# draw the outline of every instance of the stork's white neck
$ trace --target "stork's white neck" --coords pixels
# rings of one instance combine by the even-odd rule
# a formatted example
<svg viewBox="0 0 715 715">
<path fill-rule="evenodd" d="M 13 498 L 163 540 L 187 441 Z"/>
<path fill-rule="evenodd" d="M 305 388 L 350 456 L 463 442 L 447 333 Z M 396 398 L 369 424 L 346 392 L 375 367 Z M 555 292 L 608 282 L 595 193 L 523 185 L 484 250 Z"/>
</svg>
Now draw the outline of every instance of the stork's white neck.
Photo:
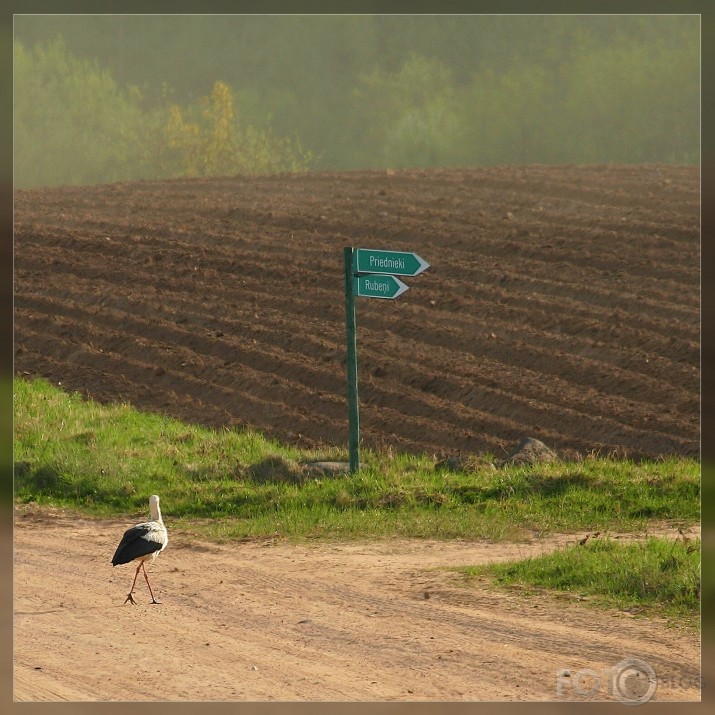
<svg viewBox="0 0 715 715">
<path fill-rule="evenodd" d="M 151 519 L 158 522 L 163 523 L 159 503 L 159 497 L 152 496 L 149 503 L 150 509 Z"/>
</svg>

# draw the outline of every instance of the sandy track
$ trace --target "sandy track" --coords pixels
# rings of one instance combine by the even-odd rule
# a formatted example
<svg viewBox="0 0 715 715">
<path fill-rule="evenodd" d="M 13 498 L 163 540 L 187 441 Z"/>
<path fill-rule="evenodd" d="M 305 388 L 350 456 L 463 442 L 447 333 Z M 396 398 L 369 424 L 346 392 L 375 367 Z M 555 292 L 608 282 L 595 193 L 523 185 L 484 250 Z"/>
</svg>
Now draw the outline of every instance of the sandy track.
<svg viewBox="0 0 715 715">
<path fill-rule="evenodd" d="M 630 655 L 648 661 L 659 675 L 658 700 L 699 700 L 699 639 L 657 621 L 593 609 L 569 599 L 508 594 L 481 587 L 466 589 L 440 567 L 536 554 L 574 539 L 566 535 L 524 545 L 404 540 L 295 546 L 282 543 L 249 542 L 223 546 L 197 543 L 176 534 L 149 574 L 163 604 L 150 606 L 146 588 L 138 588 L 139 606 L 122 605 L 131 577 L 130 568 L 111 568 L 110 557 L 126 522 L 77 519 L 62 512 L 17 507 L 14 537 L 14 696 L 16 700 L 375 701 L 555 700 L 557 670 L 589 668 L 601 673 Z M 610 699 L 604 687 L 590 699 Z M 563 696 L 575 697 L 566 684 Z"/>
</svg>

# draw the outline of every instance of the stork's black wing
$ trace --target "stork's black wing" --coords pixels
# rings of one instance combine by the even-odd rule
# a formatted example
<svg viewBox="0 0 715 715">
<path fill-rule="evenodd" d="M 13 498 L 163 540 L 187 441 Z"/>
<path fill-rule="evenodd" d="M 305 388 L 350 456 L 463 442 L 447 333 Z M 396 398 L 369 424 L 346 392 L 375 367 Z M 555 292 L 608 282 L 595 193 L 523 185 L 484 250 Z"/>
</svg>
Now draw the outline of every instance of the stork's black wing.
<svg viewBox="0 0 715 715">
<path fill-rule="evenodd" d="M 162 549 L 164 545 L 164 537 L 158 524 L 147 522 L 132 527 L 125 532 L 118 546 L 112 559 L 112 566 L 128 563 L 139 557 L 149 555 Z"/>
</svg>

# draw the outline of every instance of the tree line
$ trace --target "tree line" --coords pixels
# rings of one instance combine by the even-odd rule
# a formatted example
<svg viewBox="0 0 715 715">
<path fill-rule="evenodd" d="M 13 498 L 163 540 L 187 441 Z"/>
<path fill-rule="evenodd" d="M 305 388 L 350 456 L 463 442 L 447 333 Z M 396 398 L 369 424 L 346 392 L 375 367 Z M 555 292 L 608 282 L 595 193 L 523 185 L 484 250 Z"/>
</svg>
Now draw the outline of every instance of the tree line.
<svg viewBox="0 0 715 715">
<path fill-rule="evenodd" d="M 21 186 L 223 174 L 254 174 L 315 169 L 387 168 L 545 163 L 698 163 L 700 148 L 700 27 L 696 16 L 19 16 L 15 18 L 14 77 L 15 184 Z"/>
</svg>

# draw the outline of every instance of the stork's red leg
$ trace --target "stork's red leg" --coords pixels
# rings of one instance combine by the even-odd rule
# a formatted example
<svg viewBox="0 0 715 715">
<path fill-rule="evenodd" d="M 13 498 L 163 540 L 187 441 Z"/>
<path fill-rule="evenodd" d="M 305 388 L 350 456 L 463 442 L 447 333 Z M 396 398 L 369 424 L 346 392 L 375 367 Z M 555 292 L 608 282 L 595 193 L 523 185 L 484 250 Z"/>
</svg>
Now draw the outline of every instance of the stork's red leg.
<svg viewBox="0 0 715 715">
<path fill-rule="evenodd" d="M 149 582 L 148 576 L 145 569 L 144 565 L 144 561 L 142 561 L 141 564 L 142 569 L 152 598 L 152 603 L 155 604 L 160 604 L 160 602 L 155 599 L 154 595 Z"/>
<path fill-rule="evenodd" d="M 134 579 L 129 593 L 124 603 L 126 604 L 127 601 L 129 601 L 133 604 L 137 604 L 133 597 L 133 593 L 137 577 L 140 569 L 143 564 L 143 560 L 139 565 L 136 570 Z"/>
</svg>

